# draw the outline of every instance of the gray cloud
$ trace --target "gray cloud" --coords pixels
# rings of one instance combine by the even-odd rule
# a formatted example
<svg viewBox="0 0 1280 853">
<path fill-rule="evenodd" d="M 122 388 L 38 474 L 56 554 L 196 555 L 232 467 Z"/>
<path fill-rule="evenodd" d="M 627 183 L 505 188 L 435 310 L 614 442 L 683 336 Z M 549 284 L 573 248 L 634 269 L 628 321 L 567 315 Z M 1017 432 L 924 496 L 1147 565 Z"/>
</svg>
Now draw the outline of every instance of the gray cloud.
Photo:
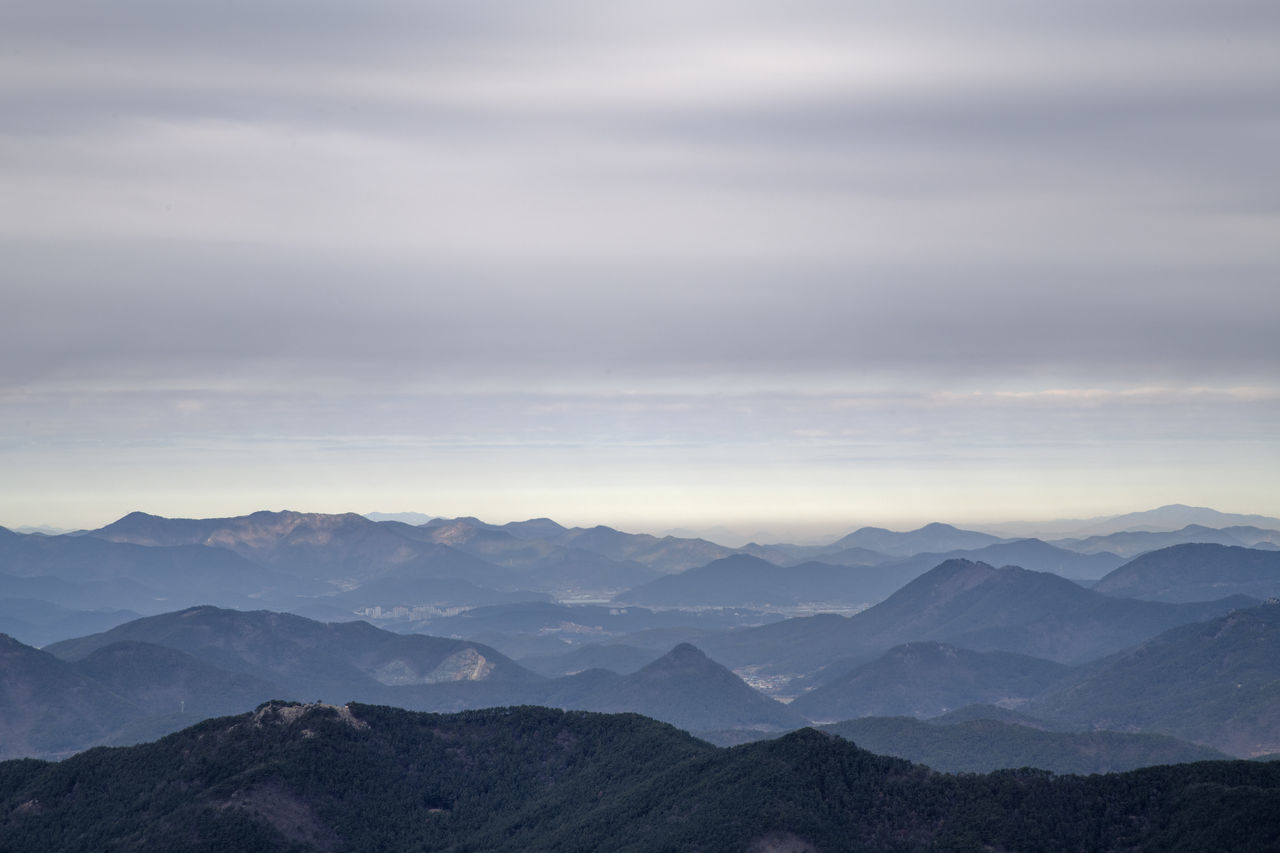
<svg viewBox="0 0 1280 853">
<path fill-rule="evenodd" d="M 907 458 L 899 437 L 944 415 L 955 431 L 925 429 L 937 455 L 960 459 L 993 436 L 1036 432 L 1069 447 L 1072 424 L 1088 436 L 1164 435 L 1148 404 L 1118 397 L 1082 416 L 1055 420 L 1096 398 L 1066 395 L 1052 418 L 994 393 L 1212 389 L 1168 410 L 1179 443 L 1215 430 L 1243 447 L 1277 424 L 1274 406 L 1240 403 L 1227 389 L 1276 387 L 1280 180 L 1273 164 L 1280 104 L 1280 7 L 1257 2 L 733 3 L 314 3 L 20 2 L 0 10 L 0 252 L 4 257 L 0 382 L 18 454 L 100 432 L 172 446 L 241 441 L 274 444 L 316 422 L 330 425 L 319 441 L 366 448 L 435 424 L 445 446 L 643 446 L 647 465 L 665 448 L 749 445 L 815 477 L 822 460 L 874 457 L 822 395 L 908 395 L 859 421 L 888 459 Z"/>
</svg>

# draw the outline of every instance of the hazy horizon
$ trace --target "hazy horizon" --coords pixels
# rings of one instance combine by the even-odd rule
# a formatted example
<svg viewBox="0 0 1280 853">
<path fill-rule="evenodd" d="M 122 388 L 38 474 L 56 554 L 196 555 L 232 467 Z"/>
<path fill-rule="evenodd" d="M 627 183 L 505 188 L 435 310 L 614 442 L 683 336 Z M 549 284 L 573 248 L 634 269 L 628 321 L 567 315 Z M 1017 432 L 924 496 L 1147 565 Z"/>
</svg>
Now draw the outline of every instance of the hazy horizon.
<svg viewBox="0 0 1280 853">
<path fill-rule="evenodd" d="M 667 3 L 620 7 L 566 0 L 528 6 L 396 2 L 233 5 L 13 1 L 1 12 L 0 247 L 6 260 L 0 330 L 0 518 L 15 525 L 95 526 L 135 509 L 202 518 L 272 507 L 337 512 L 377 506 L 508 520 L 538 515 L 636 529 L 738 525 L 981 523 L 1116 514 L 1174 502 L 1280 516 L 1280 238 L 1275 129 L 1280 85 L 1280 7 L 1254 2 L 1022 3 Z"/>
<path fill-rule="evenodd" d="M 549 517 L 567 527 L 609 526 L 627 533 L 701 538 L 734 548 L 753 542 L 761 544 L 783 542 L 818 545 L 828 544 L 862 527 L 879 527 L 901 531 L 917 529 L 931 523 L 939 523 L 1016 538 L 1031 536 L 1064 538 L 1085 530 L 1090 524 L 1119 516 L 1165 509 L 1207 510 L 1211 512 L 1225 512 L 1219 508 L 1190 506 L 1185 504 L 1166 504 L 1159 507 L 1150 507 L 1084 517 L 1036 518 L 1008 518 L 1000 520 L 966 520 L 962 519 L 885 517 L 849 521 L 843 520 L 728 519 L 696 525 L 656 522 L 649 524 L 614 523 L 607 519 L 558 517 L 543 515 L 528 515 L 517 518 L 479 517 L 480 522 L 499 524 Z M 322 512 L 314 508 L 298 507 L 259 507 L 250 510 L 202 515 L 188 515 L 143 509 L 129 510 L 171 518 L 207 518 L 238 517 L 261 511 Z M 41 529 L 56 533 L 98 529 L 122 518 L 129 513 L 80 525 L 40 524 L 7 524 L 0 518 L 0 527 L 11 529 Z M 421 515 L 409 524 L 432 518 L 462 518 L 468 514 L 436 514 L 405 510 L 366 510 L 336 509 L 323 512 L 337 514 L 350 512 L 367 517 L 386 515 Z M 1262 516 L 1266 513 L 1225 511 L 1227 515 Z M 1163 525 L 1158 529 L 1175 529 L 1183 525 Z M 1157 529 L 1139 524 L 1132 529 Z"/>
</svg>

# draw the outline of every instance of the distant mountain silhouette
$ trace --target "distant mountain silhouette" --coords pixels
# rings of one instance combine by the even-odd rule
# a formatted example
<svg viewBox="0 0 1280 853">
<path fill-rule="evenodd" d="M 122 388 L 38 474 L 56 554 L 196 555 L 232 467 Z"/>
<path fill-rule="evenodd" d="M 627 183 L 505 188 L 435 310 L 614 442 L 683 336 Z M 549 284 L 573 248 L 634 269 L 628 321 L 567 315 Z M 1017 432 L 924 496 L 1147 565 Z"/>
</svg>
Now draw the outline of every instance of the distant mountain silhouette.
<svg viewBox="0 0 1280 853">
<path fill-rule="evenodd" d="M 99 634 L 52 644 L 47 650 L 65 660 L 79 660 L 108 645 L 127 640 L 174 648 L 227 671 L 248 674 L 281 687 L 288 696 L 374 698 L 385 702 L 391 694 L 385 688 L 464 680 L 530 681 L 539 678 L 492 649 L 473 642 L 420 635 L 403 635 L 384 631 L 363 622 L 322 623 L 291 614 L 265 611 L 244 612 L 208 607 L 197 608 L 136 620 Z"/>
<path fill-rule="evenodd" d="M 555 540 L 556 544 L 579 548 L 616 559 L 636 562 L 660 573 L 678 572 L 730 555 L 734 550 L 702 539 L 689 539 L 667 536 L 659 538 L 648 534 L 627 534 L 603 525 L 586 529 L 576 528 L 566 530 Z"/>
<path fill-rule="evenodd" d="M 73 664 L 0 634 L 0 758 L 36 755 L 52 757 L 84 747 L 108 735 L 126 720 L 138 713 L 137 708 Z"/>
<path fill-rule="evenodd" d="M 1209 618 L 1253 601 L 1244 597 L 1202 604 L 1171 604 L 1116 598 L 1085 589 L 1054 574 L 953 559 L 939 565 L 878 604 L 849 618 L 832 615 L 799 618 L 707 638 L 702 644 L 710 655 L 732 667 L 754 665 L 770 672 L 806 674 L 843 660 L 846 672 L 901 643 L 934 639 L 978 651 L 1010 651 L 1070 664 L 1081 663 L 1132 646 L 1174 626 Z"/>
<path fill-rule="evenodd" d="M 559 655 L 544 655 L 519 658 L 519 664 L 550 679 L 574 674 L 591 669 L 602 669 L 621 674 L 629 674 L 652 662 L 661 655 L 650 649 L 616 643 L 600 644 L 594 643 L 576 647 Z"/>
<path fill-rule="evenodd" d="M 1280 685 L 1276 663 L 1280 658 L 1280 605 L 1272 604 L 1236 611 L 1205 622 L 1177 627 L 1109 661 L 1092 676 L 1065 689 L 1048 694 L 1027 707 L 1029 713 L 1059 723 L 1129 731 L 1160 732 L 1243 756 L 1280 752 Z"/>
<path fill-rule="evenodd" d="M 47 736 L 14 737 L 14 742 L 43 753 L 163 734 L 193 719 L 257 704 L 266 696 L 352 697 L 422 710 L 447 711 L 490 706 L 537 704 L 589 710 L 624 710 L 642 713 L 688 728 L 791 728 L 808 721 L 754 689 L 691 646 L 680 646 L 627 675 L 594 669 L 561 679 L 547 679 L 521 667 L 485 645 L 469 641 L 384 631 L 362 622 L 324 624 L 288 613 L 235 611 L 202 607 L 135 620 L 102 633 L 56 643 L 43 653 L 9 641 L 44 668 L 52 702 L 61 690 L 87 692 L 82 682 L 113 697 L 117 709 L 77 735 L 78 717 Z M 41 703 L 33 698 L 18 716 L 38 735 Z M 13 702 L 36 695 L 21 686 Z"/>
<path fill-rule="evenodd" d="M 615 596 L 617 602 L 662 607 L 728 606 L 733 607 L 779 607 L 811 602 L 835 602 L 864 603 L 862 573 L 855 569 L 816 562 L 807 562 L 783 568 L 760 558 L 744 554 L 735 554 L 677 574 L 667 575 Z"/>
<path fill-rule="evenodd" d="M 525 578 L 524 583 L 540 589 L 563 587 L 596 590 L 617 590 L 648 581 L 660 574 L 655 570 L 631 559 L 620 559 L 563 541 L 566 531 L 551 520 L 537 520 L 500 526 L 485 523 L 473 518 L 438 519 L 405 534 L 451 547 L 492 563 L 515 571 Z M 543 540 L 537 534 L 554 533 L 556 541 Z"/>
<path fill-rule="evenodd" d="M 1130 513 L 1095 522 L 1077 532 L 1076 536 L 1105 535 L 1127 530 L 1158 531 L 1178 530 L 1190 525 L 1200 525 L 1212 528 L 1220 528 L 1240 525 L 1261 527 L 1265 529 L 1280 530 L 1280 518 L 1248 514 L 1226 513 L 1208 507 L 1196 507 L 1179 504 L 1170 504 L 1152 510 Z"/>
<path fill-rule="evenodd" d="M 998 542 L 975 549 L 917 553 L 905 558 L 886 558 L 869 565 L 859 565 L 860 553 L 851 561 L 857 568 L 848 575 L 850 585 L 856 579 L 855 590 L 861 594 L 853 599 L 868 602 L 881 601 L 924 573 L 949 559 L 963 559 L 998 566 L 1012 565 L 1038 572 L 1051 572 L 1067 578 L 1082 579 L 1101 577 L 1124 562 L 1123 558 L 1107 553 L 1085 555 L 1059 548 L 1037 539 L 1024 539 Z M 841 561 L 848 551 L 822 555 L 819 559 Z"/>
<path fill-rule="evenodd" d="M 607 571 L 614 573 L 623 568 L 633 574 L 627 586 L 633 586 L 664 573 L 683 570 L 732 553 L 731 549 L 702 540 L 625 533 L 603 525 L 590 528 L 566 528 L 549 519 L 535 519 L 498 526 L 472 518 L 436 520 L 424 527 L 436 541 L 445 542 L 504 565 L 545 567 L 567 559 L 592 560 L 601 565 L 619 567 Z"/>
<path fill-rule="evenodd" d="M 501 529 L 521 539 L 553 541 L 559 536 L 565 533 L 568 529 L 549 518 L 542 517 L 519 522 L 510 522 L 502 525 Z"/>
<path fill-rule="evenodd" d="M 383 576 L 367 582 L 349 591 L 330 596 L 320 601 L 342 606 L 349 613 L 359 608 L 379 607 L 388 608 L 399 606 L 413 607 L 431 605 L 439 607 L 474 607 L 534 601 L 550 601 L 548 593 L 526 590 L 500 591 L 480 587 L 461 578 L 431 578 L 410 572 Z"/>
<path fill-rule="evenodd" d="M 102 631 L 139 617 L 141 614 L 127 610 L 101 609 L 90 610 L 66 608 L 44 600 L 24 598 L 0 598 L 0 633 L 5 633 L 25 644 L 38 647 L 57 641 L 81 635 L 88 631 Z M 0 589 L 5 586 L 5 580 L 0 578 Z"/>
<path fill-rule="evenodd" d="M 1003 651 L 977 652 L 926 640 L 895 647 L 877 659 L 832 680 L 795 699 L 789 706 L 814 721 L 835 721 L 867 716 L 898 716 L 933 717 L 967 705 L 1005 701 L 1023 702 L 1042 693 L 1071 672 L 1067 665 Z"/>
<path fill-rule="evenodd" d="M 804 716 L 754 690 L 733 673 L 690 644 L 680 644 L 660 658 L 629 675 L 607 680 L 564 706 L 607 712 L 634 711 L 691 731 L 731 728 L 792 729 L 806 725 L 808 721 Z"/>
<path fill-rule="evenodd" d="M 1147 553 L 1118 568 L 1099 581 L 1092 589 L 1106 594 L 1158 601 L 1179 602 L 1206 601 L 1233 595 L 1247 595 L 1260 599 L 1280 596 L 1280 552 L 1211 544 L 1182 544 Z"/>
<path fill-rule="evenodd" d="M 431 521 L 438 517 L 416 512 L 403 512 L 391 513 L 370 512 L 361 514 L 374 522 L 393 521 L 413 525 L 420 525 Z"/>
<path fill-rule="evenodd" d="M 151 714 L 162 714 L 179 711 L 180 705 L 194 718 L 237 713 L 263 701 L 262 696 L 278 693 L 279 685 L 247 674 L 229 672 L 176 649 L 147 643 L 122 641 L 100 647 L 74 663 L 77 667 Z"/>
<path fill-rule="evenodd" d="M 570 605 L 547 602 L 523 602 L 473 608 L 451 616 L 433 619 L 425 625 L 432 633 L 473 638 L 487 632 L 498 632 L 510 635 L 525 634 L 565 634 L 579 639 L 615 637 L 653 629 L 690 627 L 716 629 L 726 629 L 780 618 L 742 609 L 709 609 L 699 612 L 649 609 L 641 606 L 593 605 Z M 667 649 L 674 643 L 659 638 L 653 643 Z"/>
<path fill-rule="evenodd" d="M 905 559 L 880 563 L 869 574 L 882 577 L 888 584 L 897 583 L 884 594 L 890 593 L 947 559 L 964 559 L 996 566 L 1016 566 L 1036 572 L 1049 572 L 1071 579 L 1086 579 L 1099 578 L 1123 563 L 1125 559 L 1109 553 L 1082 554 L 1055 546 L 1038 539 L 1021 539 L 1001 542 L 970 550 L 956 550 L 943 553 L 919 553 Z"/>
<path fill-rule="evenodd" d="M 1273 549 L 1280 548 L 1280 531 L 1248 526 L 1239 526 L 1217 529 L 1199 525 L 1188 525 L 1179 530 L 1162 532 L 1128 531 L 1086 538 L 1058 540 L 1052 543 L 1060 547 L 1083 553 L 1096 553 L 1104 551 L 1131 558 L 1148 552 L 1181 544 L 1204 543 Z"/>
<path fill-rule="evenodd" d="M 975 531 L 963 530 L 944 523 L 932 523 L 915 530 L 904 532 L 898 532 L 876 527 L 863 527 L 834 542 L 825 550 L 834 552 L 852 548 L 861 548 L 891 556 L 906 557 L 926 552 L 936 553 L 957 550 L 971 550 L 1004 541 L 999 537 Z"/>
<path fill-rule="evenodd" d="M 484 586 L 519 587 L 520 575 L 441 544 L 427 541 L 415 527 L 394 522 L 375 522 L 354 513 L 335 515 L 313 513 L 260 511 L 247 516 L 213 519 L 168 519 L 136 511 L 90 534 L 92 538 L 150 546 L 203 545 L 231 551 L 254 563 L 301 578 L 325 582 L 340 580 L 364 582 L 386 574 L 412 572 L 427 577 L 458 577 Z"/>
<path fill-rule="evenodd" d="M 250 605 L 257 597 L 290 597 L 303 592 L 318 592 L 322 588 L 259 566 L 229 551 L 199 544 L 143 545 L 99 539 L 94 536 L 19 534 L 0 528 L 0 597 L 33 598 L 76 609 L 101 607 L 153 611 L 209 601 L 232 606 Z"/>
</svg>

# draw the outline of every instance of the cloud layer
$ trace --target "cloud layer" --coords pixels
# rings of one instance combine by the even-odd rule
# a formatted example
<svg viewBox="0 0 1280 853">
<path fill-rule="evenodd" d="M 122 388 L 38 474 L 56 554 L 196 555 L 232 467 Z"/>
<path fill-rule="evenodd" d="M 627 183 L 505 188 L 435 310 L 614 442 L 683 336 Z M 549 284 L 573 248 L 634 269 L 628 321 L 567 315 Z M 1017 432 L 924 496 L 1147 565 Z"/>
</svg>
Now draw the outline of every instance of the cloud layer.
<svg viewBox="0 0 1280 853">
<path fill-rule="evenodd" d="M 126 455 L 155 490 L 176 464 L 194 485 L 223 478 L 200 463 L 200 447 L 276 463 L 284 490 L 244 486 L 247 502 L 374 496 L 314 477 L 313 436 L 352 474 L 393 447 L 412 480 L 379 474 L 379 492 L 443 513 L 466 483 L 483 483 L 458 511 L 539 512 L 537 483 L 563 482 L 566 512 L 585 512 L 610 483 L 676 481 L 739 501 L 720 514 L 768 516 L 771 482 L 828 507 L 830 516 L 870 512 L 871 495 L 961 495 L 963 482 L 1011 481 L 989 493 L 991 512 L 1029 498 L 1045 512 L 1087 510 L 1084 483 L 1052 488 L 1064 468 L 1127 472 L 1187 500 L 1276 513 L 1259 487 L 1211 485 L 1253 470 L 1279 474 L 1277 453 L 1261 436 L 1276 434 L 1280 247 L 1278 10 L 1251 2 L 1071 3 L 660 3 L 656 4 L 275 3 L 8 3 L 0 16 L 0 244 L 6 263 L 0 347 L 5 459 L 24 473 L 24 493 L 0 507 L 0 522 L 46 521 L 120 471 L 112 455 Z M 608 504 L 617 517 L 657 517 L 645 502 L 674 500 L 655 484 Z M 1159 490 L 1120 483 L 1104 503 L 1124 509 Z M 196 497 L 175 486 L 166 499 L 202 512 Z M 753 466 L 767 473 L 757 494 L 739 484 Z M 501 463 L 476 458 L 474 446 L 502 447 Z M 143 488 L 96 511 L 129 510 Z M 129 440 L 162 450 L 123 453 Z M 1016 446 L 1007 459 L 978 448 Z M 1151 452 L 1119 449 L 1142 438 Z"/>
</svg>

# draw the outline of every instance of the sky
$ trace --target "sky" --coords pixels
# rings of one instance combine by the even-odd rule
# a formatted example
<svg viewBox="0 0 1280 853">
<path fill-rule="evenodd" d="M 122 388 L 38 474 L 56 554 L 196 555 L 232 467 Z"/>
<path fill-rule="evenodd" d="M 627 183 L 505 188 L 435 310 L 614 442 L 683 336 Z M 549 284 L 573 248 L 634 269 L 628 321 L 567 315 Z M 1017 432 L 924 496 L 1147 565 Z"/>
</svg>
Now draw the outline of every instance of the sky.
<svg viewBox="0 0 1280 853">
<path fill-rule="evenodd" d="M 0 21 L 0 524 L 96 527 L 133 510 L 197 518 L 279 509 L 472 515 L 497 522 L 540 516 L 638 530 L 733 528 L 773 532 L 1106 515 L 1177 502 L 1280 516 L 1280 49 L 1280 7 L 1271 2 L 752 2 L 531 2 L 6 0 Z"/>
</svg>

